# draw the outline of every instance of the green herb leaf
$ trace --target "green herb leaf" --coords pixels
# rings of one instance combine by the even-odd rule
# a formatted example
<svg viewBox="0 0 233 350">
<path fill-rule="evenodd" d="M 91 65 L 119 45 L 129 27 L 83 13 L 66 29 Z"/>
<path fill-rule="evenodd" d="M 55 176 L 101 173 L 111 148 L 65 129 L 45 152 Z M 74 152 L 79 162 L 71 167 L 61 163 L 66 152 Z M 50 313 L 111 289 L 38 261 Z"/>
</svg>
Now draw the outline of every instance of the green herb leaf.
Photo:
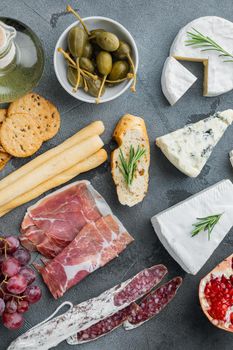
<svg viewBox="0 0 233 350">
<path fill-rule="evenodd" d="M 125 181 L 128 186 L 132 184 L 136 169 L 137 169 L 137 163 L 140 159 L 145 153 L 146 152 L 145 148 L 140 148 L 142 147 L 138 146 L 136 152 L 134 149 L 132 145 L 130 146 L 128 162 L 126 159 L 121 149 L 120 148 L 119 160 L 120 158 L 120 163 L 119 168 L 124 177 Z"/>
<path fill-rule="evenodd" d="M 194 28 L 192 28 L 194 32 L 187 32 L 188 38 L 189 39 L 185 41 L 187 47 L 188 46 L 194 46 L 197 48 L 202 48 L 201 52 L 202 51 L 215 51 L 219 52 L 219 57 L 228 57 L 233 58 L 232 54 L 228 52 L 218 44 L 212 39 L 209 37 L 204 35 L 198 31 Z M 230 60 L 225 60 L 222 62 L 233 62 L 233 60 L 229 59 Z"/>
<path fill-rule="evenodd" d="M 210 236 L 213 230 L 213 229 L 218 222 L 223 213 L 219 214 L 209 216 L 202 218 L 197 218 L 198 222 L 193 224 L 192 226 L 196 227 L 192 230 L 191 235 L 193 237 L 198 234 L 202 231 L 208 231 L 208 240 L 210 240 Z"/>
</svg>

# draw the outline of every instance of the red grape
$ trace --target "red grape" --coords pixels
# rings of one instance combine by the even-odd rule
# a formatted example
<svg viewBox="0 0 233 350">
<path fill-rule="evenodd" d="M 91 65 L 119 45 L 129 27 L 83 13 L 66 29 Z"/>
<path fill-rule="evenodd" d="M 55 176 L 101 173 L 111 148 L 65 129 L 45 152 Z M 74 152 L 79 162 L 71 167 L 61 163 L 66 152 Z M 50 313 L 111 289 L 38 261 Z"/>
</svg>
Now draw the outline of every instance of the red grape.
<svg viewBox="0 0 233 350">
<path fill-rule="evenodd" d="M 20 275 L 24 276 L 27 281 L 28 286 L 29 285 L 34 282 L 36 278 L 36 274 L 34 270 L 29 267 L 25 266 L 24 268 L 23 266 L 19 272 L 19 276 Z"/>
<path fill-rule="evenodd" d="M 0 300 L 0 317 L 2 315 L 5 309 L 5 303 L 3 299 L 1 297 Z"/>
<path fill-rule="evenodd" d="M 6 328 L 14 330 L 20 328 L 23 324 L 24 321 L 22 315 L 16 312 L 11 314 L 12 313 L 8 313 L 4 312 L 2 318 L 3 324 Z"/>
<path fill-rule="evenodd" d="M 15 252 L 18 248 L 20 243 L 19 244 L 19 240 L 15 237 L 13 236 L 9 236 L 5 238 L 5 242 L 7 249 L 7 253 L 10 253 L 11 254 Z"/>
<path fill-rule="evenodd" d="M 18 295 L 24 292 L 27 286 L 27 281 L 24 276 L 17 274 L 9 279 L 7 283 L 7 289 L 10 293 Z"/>
<path fill-rule="evenodd" d="M 17 310 L 17 303 L 16 301 L 12 299 L 12 300 L 7 301 L 5 309 L 6 314 L 7 313 L 15 313 Z"/>
<path fill-rule="evenodd" d="M 15 275 L 19 272 L 20 268 L 20 265 L 18 260 L 12 257 L 8 257 L 10 258 L 7 258 L 3 261 L 1 269 L 3 274 L 8 276 L 10 277 Z"/>
<path fill-rule="evenodd" d="M 27 252 L 27 250 L 23 248 L 21 248 L 17 249 L 13 254 L 13 257 L 17 259 L 21 265 L 22 266 L 23 266 L 29 263 L 30 259 L 31 259 L 31 255 L 30 254 L 28 250 Z"/>
<path fill-rule="evenodd" d="M 18 303 L 18 305 L 17 312 L 22 313 L 26 313 L 24 312 L 28 311 L 29 307 L 29 302 L 25 300 L 20 300 Z"/>
<path fill-rule="evenodd" d="M 34 285 L 32 286 L 28 286 L 25 291 L 24 294 L 26 296 L 25 300 L 32 304 L 38 302 L 40 300 L 42 293 L 39 287 Z"/>
<path fill-rule="evenodd" d="M 4 260 L 5 260 L 5 256 L 4 255 L 0 255 L 0 269 L 1 267 L 1 266 Z"/>
</svg>

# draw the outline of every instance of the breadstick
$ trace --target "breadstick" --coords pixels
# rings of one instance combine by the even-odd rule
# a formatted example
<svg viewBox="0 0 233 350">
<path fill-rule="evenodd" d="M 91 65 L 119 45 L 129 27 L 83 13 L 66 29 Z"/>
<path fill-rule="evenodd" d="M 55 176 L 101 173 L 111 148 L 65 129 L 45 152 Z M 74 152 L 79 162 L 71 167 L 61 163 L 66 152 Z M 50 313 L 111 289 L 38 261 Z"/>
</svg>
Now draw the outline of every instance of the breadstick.
<svg viewBox="0 0 233 350">
<path fill-rule="evenodd" d="M 19 178 L 27 174 L 34 169 L 42 164 L 46 162 L 53 157 L 61 153 L 65 150 L 79 143 L 92 136 L 102 134 L 104 131 L 104 125 L 101 121 L 97 121 L 90 124 L 59 145 L 53 148 L 32 160 L 23 166 L 6 177 L 0 181 L 0 190 L 7 187 L 11 184 L 16 182 Z"/>
<path fill-rule="evenodd" d="M 52 178 L 71 167 L 89 157 L 95 153 L 103 147 L 103 142 L 99 136 L 95 135 L 71 147 L 51 158 L 30 172 L 21 177 L 15 182 L 10 184 L 10 186 L 3 188 L 0 192 L 0 207 L 11 201 L 16 198 L 28 192 L 42 183 Z"/>
<path fill-rule="evenodd" d="M 0 217 L 4 216 L 7 213 L 13 209 L 23 204 L 28 202 L 44 193 L 45 192 L 53 188 L 65 183 L 80 174 L 88 171 L 97 167 L 107 160 L 107 153 L 103 148 L 91 156 L 79 163 L 59 174 L 53 178 L 45 182 L 34 188 L 30 191 L 16 198 L 12 201 L 8 203 L 0 208 Z"/>
</svg>

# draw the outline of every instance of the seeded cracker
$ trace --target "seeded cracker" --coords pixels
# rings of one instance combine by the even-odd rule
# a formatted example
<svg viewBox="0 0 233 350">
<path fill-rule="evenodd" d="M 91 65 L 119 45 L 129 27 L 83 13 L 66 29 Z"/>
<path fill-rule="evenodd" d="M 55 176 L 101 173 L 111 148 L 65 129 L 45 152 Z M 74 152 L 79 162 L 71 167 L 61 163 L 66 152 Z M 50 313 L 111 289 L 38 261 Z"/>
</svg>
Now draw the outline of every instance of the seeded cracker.
<svg viewBox="0 0 233 350">
<path fill-rule="evenodd" d="M 43 141 L 45 141 L 53 137 L 58 131 L 60 127 L 60 115 L 58 111 L 54 105 L 41 96 L 34 93 L 30 93 L 12 103 L 11 104 L 8 110 L 8 116 L 12 116 L 16 113 L 28 113 L 31 117 L 37 124 L 38 131 Z"/>
<path fill-rule="evenodd" d="M 3 123 L 0 132 L 0 138 L 3 146 L 6 151 L 10 154 L 16 157 L 25 157 L 29 156 L 33 154 L 41 147 L 42 141 L 38 131 L 36 122 L 31 118 L 31 116 L 25 113 L 21 113 L 17 114 L 14 114 L 7 118 Z"/>
</svg>

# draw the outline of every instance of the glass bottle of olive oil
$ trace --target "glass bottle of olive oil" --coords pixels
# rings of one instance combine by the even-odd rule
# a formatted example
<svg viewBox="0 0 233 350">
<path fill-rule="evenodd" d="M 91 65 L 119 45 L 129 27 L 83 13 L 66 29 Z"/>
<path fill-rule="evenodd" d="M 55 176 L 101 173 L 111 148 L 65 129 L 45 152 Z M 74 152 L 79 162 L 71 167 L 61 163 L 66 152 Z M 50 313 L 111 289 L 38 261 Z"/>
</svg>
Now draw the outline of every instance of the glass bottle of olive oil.
<svg viewBox="0 0 233 350">
<path fill-rule="evenodd" d="M 16 20 L 4 18 L 0 18 L 0 103 L 9 102 L 14 100 L 32 90 L 38 82 L 42 74 L 44 65 L 44 58 L 43 49 L 39 40 L 35 34 L 24 24 Z"/>
</svg>

